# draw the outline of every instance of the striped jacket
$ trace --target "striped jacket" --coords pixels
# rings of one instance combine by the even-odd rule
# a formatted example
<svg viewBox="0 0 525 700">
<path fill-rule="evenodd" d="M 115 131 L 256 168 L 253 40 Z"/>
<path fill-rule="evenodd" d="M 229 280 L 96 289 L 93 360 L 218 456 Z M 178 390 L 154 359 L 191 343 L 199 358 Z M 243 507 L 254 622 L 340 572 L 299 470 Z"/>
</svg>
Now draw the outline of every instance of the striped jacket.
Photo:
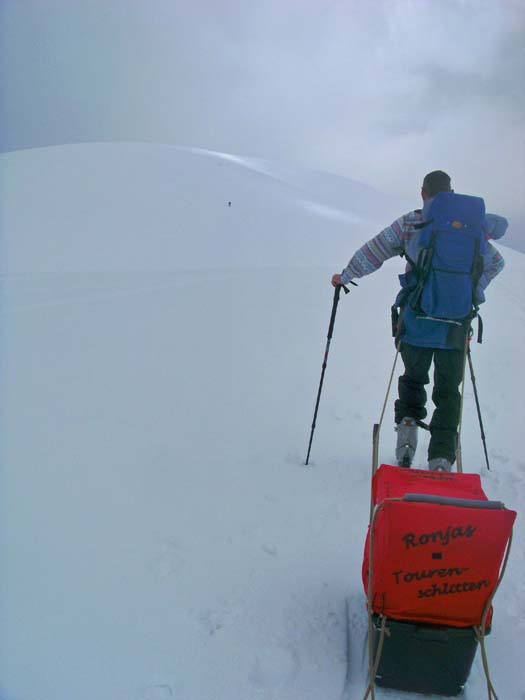
<svg viewBox="0 0 525 700">
<path fill-rule="evenodd" d="M 360 248 L 351 259 L 341 275 L 342 282 L 347 285 L 350 280 L 363 277 L 378 270 L 387 259 L 406 253 L 410 259 L 417 260 L 421 249 L 419 242 L 421 231 L 417 226 L 424 221 L 424 215 L 431 201 L 428 199 L 423 210 L 415 210 L 399 218 Z M 492 279 L 500 273 L 504 266 L 504 259 L 492 244 L 487 241 L 486 249 L 483 258 L 483 272 L 476 291 L 477 300 L 479 304 L 485 300 L 484 291 Z M 507 220 L 500 216 L 492 214 L 486 214 L 486 238 L 501 238 L 508 225 Z M 406 271 L 411 270 L 408 262 Z"/>
<path fill-rule="evenodd" d="M 346 285 L 350 280 L 370 274 L 379 269 L 386 260 L 404 253 L 409 259 L 417 261 L 422 247 L 419 241 L 422 229 L 417 226 L 423 222 L 432 200 L 427 200 L 423 209 L 413 211 L 401 217 L 365 244 L 357 251 L 341 274 L 341 282 Z M 428 319 L 422 320 L 408 306 L 404 311 L 398 337 L 400 341 L 416 346 L 449 349 L 461 349 L 464 345 L 467 326 Z M 484 291 L 493 278 L 505 267 L 503 257 L 487 239 L 483 260 L 483 270 L 475 292 L 476 301 L 479 305 L 485 301 Z M 505 218 L 487 213 L 485 225 L 487 238 L 500 238 L 504 233 L 508 225 Z M 456 326 L 462 326 L 463 330 L 460 334 Z M 406 272 L 410 272 L 410 263 L 407 263 Z M 401 274 L 400 281 L 405 276 Z"/>
</svg>

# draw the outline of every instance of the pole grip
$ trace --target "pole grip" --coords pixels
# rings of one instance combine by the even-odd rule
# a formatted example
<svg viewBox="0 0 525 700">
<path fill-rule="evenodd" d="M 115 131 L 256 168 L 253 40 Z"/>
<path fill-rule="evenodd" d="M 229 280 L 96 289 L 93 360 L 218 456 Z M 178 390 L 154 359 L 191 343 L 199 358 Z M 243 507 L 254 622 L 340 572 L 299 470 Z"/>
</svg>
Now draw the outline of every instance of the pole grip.
<svg viewBox="0 0 525 700">
<path fill-rule="evenodd" d="M 329 341 L 332 338 L 337 308 L 339 301 L 341 288 L 344 290 L 345 294 L 348 294 L 350 290 L 343 284 L 336 286 L 334 292 L 334 296 L 332 309 L 329 326 L 328 332 L 327 336 Z"/>
</svg>

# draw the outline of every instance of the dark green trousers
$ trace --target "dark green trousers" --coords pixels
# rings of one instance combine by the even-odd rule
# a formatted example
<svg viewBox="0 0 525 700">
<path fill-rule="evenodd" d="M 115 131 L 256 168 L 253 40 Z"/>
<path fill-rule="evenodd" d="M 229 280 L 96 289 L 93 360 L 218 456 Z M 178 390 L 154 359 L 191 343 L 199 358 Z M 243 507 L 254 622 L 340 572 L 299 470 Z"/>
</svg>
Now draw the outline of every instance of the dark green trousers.
<svg viewBox="0 0 525 700">
<path fill-rule="evenodd" d="M 463 377 L 464 352 L 459 350 L 448 350 L 420 347 L 402 343 L 400 350 L 406 371 L 399 379 L 398 387 L 399 397 L 395 403 L 395 420 L 397 424 L 405 417 L 411 417 L 423 421 L 427 415 L 426 405 L 427 397 L 425 387 L 429 382 L 429 373 L 433 360 L 434 364 L 434 380 L 432 398 L 435 408 L 430 423 L 431 437 L 428 454 L 428 460 L 442 456 L 454 464 L 456 453 L 457 432 L 460 415 L 461 396 L 459 386 Z"/>
</svg>

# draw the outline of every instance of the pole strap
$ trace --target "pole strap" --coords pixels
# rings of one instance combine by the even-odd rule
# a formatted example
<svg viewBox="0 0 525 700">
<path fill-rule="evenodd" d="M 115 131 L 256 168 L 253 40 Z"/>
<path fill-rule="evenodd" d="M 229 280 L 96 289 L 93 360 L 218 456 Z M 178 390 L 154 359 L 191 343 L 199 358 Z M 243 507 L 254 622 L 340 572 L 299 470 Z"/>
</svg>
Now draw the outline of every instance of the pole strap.
<svg viewBox="0 0 525 700">
<path fill-rule="evenodd" d="M 462 457 L 461 434 L 464 402 L 466 369 L 467 357 L 470 339 L 470 328 L 466 335 L 463 362 L 461 385 L 460 413 L 457 434 L 456 456 L 457 468 L 457 473 L 463 473 Z"/>
</svg>

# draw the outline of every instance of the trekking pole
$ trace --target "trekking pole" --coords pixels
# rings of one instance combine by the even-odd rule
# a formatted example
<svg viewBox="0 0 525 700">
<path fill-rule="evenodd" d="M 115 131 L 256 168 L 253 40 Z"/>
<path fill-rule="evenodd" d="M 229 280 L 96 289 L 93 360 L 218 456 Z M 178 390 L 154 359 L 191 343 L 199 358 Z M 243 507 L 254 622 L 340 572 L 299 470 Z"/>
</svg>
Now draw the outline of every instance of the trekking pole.
<svg viewBox="0 0 525 700">
<path fill-rule="evenodd" d="M 316 420 L 318 411 L 324 376 L 327 364 L 328 355 L 334 327 L 337 308 L 339 301 L 341 287 L 347 295 L 350 290 L 344 285 L 338 285 L 335 289 L 331 314 L 327 338 L 327 342 L 324 357 L 320 382 L 318 390 L 310 437 L 305 465 L 308 465 L 313 436 L 316 424 Z M 350 281 L 353 285 L 357 286 L 355 282 Z"/>
<path fill-rule="evenodd" d="M 482 419 L 478 395 L 475 376 L 473 366 L 470 348 L 469 345 L 467 353 L 472 383 L 477 411 L 480 428 L 482 442 L 483 444 L 485 457 L 488 470 L 490 470 L 490 467 L 487 449 L 486 441 Z"/>
</svg>

